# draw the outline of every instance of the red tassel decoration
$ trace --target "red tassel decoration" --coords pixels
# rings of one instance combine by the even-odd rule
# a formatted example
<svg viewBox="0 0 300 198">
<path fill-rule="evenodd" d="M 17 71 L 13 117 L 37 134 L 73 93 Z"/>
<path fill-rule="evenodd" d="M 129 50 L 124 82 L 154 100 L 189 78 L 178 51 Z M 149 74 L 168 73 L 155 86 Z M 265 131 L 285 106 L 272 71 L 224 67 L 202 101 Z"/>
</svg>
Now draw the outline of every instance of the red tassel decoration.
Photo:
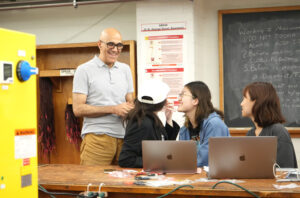
<svg viewBox="0 0 300 198">
<path fill-rule="evenodd" d="M 48 157 L 51 151 L 52 152 L 55 148 L 55 140 L 54 119 L 54 110 L 52 96 L 52 83 L 49 78 L 40 78 L 39 80 L 40 96 L 40 113 L 38 129 L 39 129 L 39 135 L 38 140 L 41 146 L 43 157 Z"/>
<path fill-rule="evenodd" d="M 74 114 L 72 109 L 72 105 L 71 104 L 67 104 L 66 106 L 65 113 L 65 125 L 67 138 L 71 143 L 75 144 L 78 150 L 79 150 L 82 139 L 81 138 L 81 130 L 79 120 Z"/>
</svg>

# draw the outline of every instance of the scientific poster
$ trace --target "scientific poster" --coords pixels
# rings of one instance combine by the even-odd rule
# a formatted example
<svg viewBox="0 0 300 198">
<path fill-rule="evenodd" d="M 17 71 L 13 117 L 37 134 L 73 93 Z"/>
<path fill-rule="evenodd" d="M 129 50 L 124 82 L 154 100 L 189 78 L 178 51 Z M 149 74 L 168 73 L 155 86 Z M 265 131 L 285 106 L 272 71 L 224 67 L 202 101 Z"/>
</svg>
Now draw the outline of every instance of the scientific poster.
<svg viewBox="0 0 300 198">
<path fill-rule="evenodd" d="M 153 78 L 160 79 L 169 85 L 170 89 L 169 97 L 168 99 L 173 102 L 176 107 L 178 104 L 178 95 L 181 91 L 184 85 L 185 50 L 186 42 L 185 38 L 186 24 L 183 22 L 174 23 L 166 23 L 144 24 L 142 25 L 141 32 L 143 40 L 141 53 L 142 59 L 142 64 L 138 65 L 142 68 L 142 76 L 139 80 L 139 84 L 141 80 Z"/>
</svg>

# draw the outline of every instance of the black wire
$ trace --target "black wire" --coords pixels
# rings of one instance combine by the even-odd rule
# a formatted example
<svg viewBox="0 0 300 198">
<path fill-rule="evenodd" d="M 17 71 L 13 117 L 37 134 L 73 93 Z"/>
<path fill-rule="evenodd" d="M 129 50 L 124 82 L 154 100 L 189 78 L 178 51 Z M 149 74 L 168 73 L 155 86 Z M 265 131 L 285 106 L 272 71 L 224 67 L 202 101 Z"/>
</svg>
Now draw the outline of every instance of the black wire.
<svg viewBox="0 0 300 198">
<path fill-rule="evenodd" d="M 56 197 L 52 195 L 63 195 L 78 196 L 84 198 L 90 198 L 95 196 L 88 196 L 77 194 L 72 193 L 58 192 L 50 192 L 48 191 L 40 185 L 38 185 L 40 191 L 44 192 L 44 193 L 48 194 L 53 198 L 54 198 Z M 189 185 L 183 185 L 179 186 L 167 193 L 156 198 L 161 198 L 165 197 L 173 192 L 174 192 L 179 189 L 183 187 L 189 187 L 194 188 L 193 186 Z"/>
<path fill-rule="evenodd" d="M 48 191 L 40 185 L 37 186 L 39 186 L 39 190 L 45 193 L 50 195 L 51 197 L 56 198 L 52 195 L 63 195 L 78 196 L 84 198 L 90 198 L 95 196 L 88 196 L 77 194 L 72 193 L 56 192 L 50 192 Z M 218 182 L 212 186 L 212 189 L 216 189 L 215 188 L 218 184 L 225 183 L 231 184 L 236 186 L 252 195 L 253 196 L 257 198 L 261 198 L 259 196 L 247 189 L 237 184 L 227 181 L 222 181 Z M 184 187 L 188 187 L 195 188 L 191 185 L 182 185 L 175 188 L 169 192 L 165 194 L 158 197 L 156 198 L 161 198 L 165 197 L 179 189 Z"/>
<path fill-rule="evenodd" d="M 156 198 L 162 198 L 166 196 L 179 189 L 183 187 L 188 187 L 195 188 L 191 185 L 183 185 L 179 186 L 167 193 Z"/>
<path fill-rule="evenodd" d="M 51 198 L 55 198 L 55 196 L 51 195 L 46 189 L 39 184 L 38 185 L 38 190 L 39 190 L 45 193 L 50 195 Z"/>
<path fill-rule="evenodd" d="M 222 183 L 226 183 L 234 185 L 238 187 L 247 192 L 253 196 L 257 198 L 261 198 L 259 196 L 247 189 L 237 184 L 227 181 L 222 181 L 218 182 L 212 186 L 212 190 L 213 189 L 219 184 Z"/>
<path fill-rule="evenodd" d="M 82 198 L 91 198 L 97 196 L 95 195 L 91 196 L 87 196 L 73 193 L 61 192 L 50 192 L 48 191 L 43 187 L 39 184 L 38 186 L 40 191 L 44 192 L 44 193 L 48 194 L 53 198 L 54 198 L 56 197 L 52 195 L 67 195 L 74 196 Z"/>
</svg>

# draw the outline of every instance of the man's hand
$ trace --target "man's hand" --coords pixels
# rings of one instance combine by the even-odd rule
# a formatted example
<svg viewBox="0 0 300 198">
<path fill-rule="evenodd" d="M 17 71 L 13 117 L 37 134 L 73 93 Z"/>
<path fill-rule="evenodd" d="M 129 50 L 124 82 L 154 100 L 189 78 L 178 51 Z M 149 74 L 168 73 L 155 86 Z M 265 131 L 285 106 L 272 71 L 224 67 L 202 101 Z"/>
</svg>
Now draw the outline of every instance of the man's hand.
<svg viewBox="0 0 300 198">
<path fill-rule="evenodd" d="M 112 114 L 115 114 L 119 116 L 124 117 L 130 110 L 134 108 L 134 105 L 128 102 L 126 102 L 121 104 L 120 104 L 113 107 L 113 111 L 114 113 Z"/>
<path fill-rule="evenodd" d="M 174 111 L 174 104 L 171 102 L 167 100 L 167 101 L 164 108 L 165 108 L 165 114 L 167 123 L 171 126 L 173 126 L 172 116 Z"/>
</svg>

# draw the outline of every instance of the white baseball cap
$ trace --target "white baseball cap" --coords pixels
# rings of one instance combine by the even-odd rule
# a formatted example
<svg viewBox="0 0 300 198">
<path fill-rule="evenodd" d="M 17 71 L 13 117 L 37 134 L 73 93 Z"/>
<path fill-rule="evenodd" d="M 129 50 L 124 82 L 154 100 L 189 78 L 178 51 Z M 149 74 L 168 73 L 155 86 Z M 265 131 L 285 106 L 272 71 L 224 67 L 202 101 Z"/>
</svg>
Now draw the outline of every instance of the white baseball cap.
<svg viewBox="0 0 300 198">
<path fill-rule="evenodd" d="M 143 103 L 152 104 L 157 104 L 162 102 L 167 99 L 168 94 L 170 90 L 169 86 L 165 83 L 160 80 L 156 79 L 150 79 L 152 80 L 147 80 L 143 82 L 139 90 L 138 96 L 138 100 Z M 150 98 L 145 98 L 148 97 Z"/>
</svg>

